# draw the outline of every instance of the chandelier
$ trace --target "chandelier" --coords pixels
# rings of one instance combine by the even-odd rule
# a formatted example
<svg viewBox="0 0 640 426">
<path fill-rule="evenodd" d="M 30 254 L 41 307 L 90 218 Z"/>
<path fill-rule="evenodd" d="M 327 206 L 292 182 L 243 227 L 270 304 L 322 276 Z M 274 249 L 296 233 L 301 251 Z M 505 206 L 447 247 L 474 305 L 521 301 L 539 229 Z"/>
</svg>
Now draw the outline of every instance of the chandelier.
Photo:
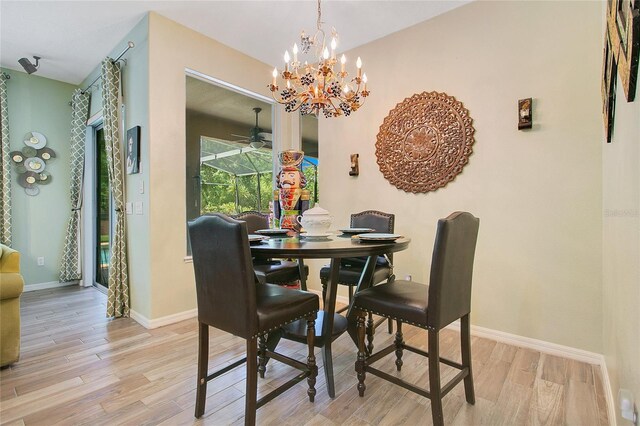
<svg viewBox="0 0 640 426">
<path fill-rule="evenodd" d="M 302 30 L 299 50 L 297 43 L 292 47 L 293 59 L 287 50 L 284 55 L 284 68 L 280 74 L 276 66 L 273 71 L 273 82 L 268 86 L 275 101 L 285 105 L 285 111 L 290 112 L 300 110 L 303 115 L 310 114 L 318 115 L 321 110 L 325 117 L 348 116 L 362 106 L 365 99 L 370 93 L 367 89 L 367 77 L 362 72 L 362 60 L 358 57 L 356 62 L 357 72 L 356 77 L 350 78 L 346 70 L 346 58 L 344 54 L 340 57 L 340 72 L 334 71 L 334 66 L 339 62 L 335 55 L 338 42 L 338 35 L 335 28 L 332 29 L 330 43 L 327 47 L 325 33 L 322 28 L 320 0 L 318 0 L 317 19 L 317 32 L 312 36 L 307 36 Z M 311 52 L 316 54 L 312 58 L 312 64 L 299 62 L 298 53 L 306 54 Z M 282 89 L 277 85 L 278 74 L 283 85 Z"/>
</svg>

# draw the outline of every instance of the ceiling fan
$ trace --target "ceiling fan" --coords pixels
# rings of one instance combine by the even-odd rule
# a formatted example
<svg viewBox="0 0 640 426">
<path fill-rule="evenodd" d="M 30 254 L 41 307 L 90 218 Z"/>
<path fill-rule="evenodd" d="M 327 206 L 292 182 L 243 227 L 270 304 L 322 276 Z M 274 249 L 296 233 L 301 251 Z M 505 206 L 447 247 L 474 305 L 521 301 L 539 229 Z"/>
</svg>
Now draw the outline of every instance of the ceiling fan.
<svg viewBox="0 0 640 426">
<path fill-rule="evenodd" d="M 266 145 L 271 145 L 272 141 L 272 134 L 264 131 L 259 127 L 258 122 L 258 118 L 259 114 L 263 109 L 259 107 L 254 107 L 253 110 L 256 115 L 255 127 L 251 128 L 249 136 L 232 134 L 234 136 L 244 138 L 235 142 L 248 142 L 250 147 L 257 149 L 261 148 Z"/>
</svg>

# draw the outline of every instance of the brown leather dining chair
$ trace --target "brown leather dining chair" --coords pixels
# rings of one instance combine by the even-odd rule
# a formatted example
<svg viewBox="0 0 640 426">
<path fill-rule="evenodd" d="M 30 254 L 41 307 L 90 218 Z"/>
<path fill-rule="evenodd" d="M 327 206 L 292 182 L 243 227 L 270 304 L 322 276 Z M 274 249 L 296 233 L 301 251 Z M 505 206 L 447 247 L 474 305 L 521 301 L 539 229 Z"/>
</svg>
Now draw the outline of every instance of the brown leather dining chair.
<svg viewBox="0 0 640 426">
<path fill-rule="evenodd" d="M 299 281 L 301 290 L 307 290 L 306 281 L 309 271 L 308 266 L 304 265 L 302 258 L 297 261 L 268 259 L 254 259 L 254 268 L 256 275 L 261 282 L 282 285 L 291 285 Z M 255 211 L 246 211 L 229 217 L 246 222 L 248 234 L 252 234 L 261 229 L 265 229 L 269 228 L 268 215 Z"/>
<path fill-rule="evenodd" d="M 358 382 L 359 395 L 364 397 L 366 373 L 370 373 L 430 399 L 434 425 L 444 425 L 442 398 L 458 383 L 464 380 L 465 397 L 469 404 L 475 404 L 475 398 L 472 374 L 469 316 L 470 312 L 472 276 L 479 220 L 468 212 L 456 212 L 438 221 L 437 233 L 432 258 L 429 286 L 415 282 L 400 280 L 364 289 L 354 295 L 353 310 L 358 320 L 358 354 L 355 366 Z M 395 351 L 397 372 L 401 372 L 403 350 L 408 350 L 417 354 L 428 357 L 429 379 L 429 390 L 421 388 L 396 376 L 373 368 L 371 364 Z M 378 352 L 367 357 L 365 345 L 365 313 L 373 313 L 397 321 L 397 330 L 394 343 Z M 439 356 L 439 331 L 457 319 L 460 319 L 461 354 L 462 364 Z M 428 352 L 404 344 L 401 326 L 404 322 L 428 330 Z M 460 370 L 449 382 L 441 387 L 440 362 Z"/>
<path fill-rule="evenodd" d="M 300 381 L 307 377 L 309 401 L 314 402 L 317 371 L 314 352 L 315 320 L 319 305 L 318 296 L 312 293 L 284 288 L 277 285 L 259 283 L 254 274 L 246 224 L 221 214 L 212 214 L 198 218 L 188 224 L 195 276 L 198 311 L 199 337 L 198 366 L 195 417 L 201 417 L 205 410 L 207 382 L 246 362 L 246 384 L 245 425 L 255 425 L 256 410 Z M 305 363 L 267 349 L 263 346 L 258 350 L 257 339 L 264 335 L 301 318 L 306 318 L 308 355 Z M 246 357 L 210 374 L 208 370 L 209 332 L 210 326 L 246 339 Z M 302 371 L 294 378 L 257 400 L 258 356 L 267 356 Z"/>
<path fill-rule="evenodd" d="M 395 215 L 374 210 L 367 210 L 351 215 L 350 224 L 350 228 L 370 228 L 380 233 L 394 233 Z M 367 258 L 346 258 L 341 260 L 339 279 L 338 284 L 348 286 L 349 293 L 348 294 L 349 306 L 343 307 L 336 312 L 340 313 L 346 311 L 352 303 L 354 289 L 358 284 L 367 260 Z M 374 285 L 385 281 L 390 282 L 394 280 L 393 269 L 393 254 L 389 254 L 385 256 L 379 256 L 374 271 L 372 284 Z M 330 271 L 330 266 L 324 266 L 320 271 L 320 277 L 322 286 L 323 296 L 325 295 Z M 370 328 L 373 329 L 385 321 L 379 321 L 374 324 L 371 314 L 369 317 Z M 392 333 L 392 322 L 388 321 L 388 332 Z M 370 341 L 371 348 L 373 347 Z"/>
</svg>

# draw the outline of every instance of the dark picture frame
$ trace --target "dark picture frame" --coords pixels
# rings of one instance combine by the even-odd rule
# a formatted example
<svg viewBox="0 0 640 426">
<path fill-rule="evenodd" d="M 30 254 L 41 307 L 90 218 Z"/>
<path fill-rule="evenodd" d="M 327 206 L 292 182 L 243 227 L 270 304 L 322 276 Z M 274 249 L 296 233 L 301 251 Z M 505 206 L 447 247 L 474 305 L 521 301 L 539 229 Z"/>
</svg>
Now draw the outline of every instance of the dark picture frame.
<svg viewBox="0 0 640 426">
<path fill-rule="evenodd" d="M 532 98 L 527 98 L 518 100 L 518 130 L 531 129 L 533 125 L 533 103 Z"/>
<path fill-rule="evenodd" d="M 127 174 L 135 174 L 139 173 L 139 165 L 140 157 L 139 159 L 140 147 L 140 140 L 141 126 L 136 126 L 127 130 L 126 139 L 126 158 L 125 165 Z"/>
<path fill-rule="evenodd" d="M 640 0 L 609 0 L 607 12 L 607 25 L 617 68 L 617 72 L 620 77 L 622 86 L 627 102 L 631 102 L 635 99 L 637 83 L 640 54 Z"/>
<path fill-rule="evenodd" d="M 603 71 L 601 87 L 602 103 L 602 110 L 606 142 L 610 143 L 612 138 L 614 122 L 617 74 L 617 70 L 614 52 L 612 42 L 607 29 L 605 36 L 603 58 Z"/>
</svg>

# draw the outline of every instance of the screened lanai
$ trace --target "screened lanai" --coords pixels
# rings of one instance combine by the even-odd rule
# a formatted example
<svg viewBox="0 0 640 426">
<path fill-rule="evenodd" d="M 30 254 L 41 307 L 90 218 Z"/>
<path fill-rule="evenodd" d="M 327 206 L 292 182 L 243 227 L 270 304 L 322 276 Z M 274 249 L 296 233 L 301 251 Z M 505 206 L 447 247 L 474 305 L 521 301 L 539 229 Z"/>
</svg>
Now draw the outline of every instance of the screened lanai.
<svg viewBox="0 0 640 426">
<path fill-rule="evenodd" d="M 271 198 L 273 159 L 271 148 L 266 146 L 255 148 L 243 143 L 202 136 L 201 140 L 200 161 L 201 166 L 200 170 L 202 206 L 202 211 L 222 211 L 226 213 L 236 213 L 247 210 L 268 211 Z"/>
<path fill-rule="evenodd" d="M 201 213 L 216 211 L 231 214 L 249 210 L 254 210 L 268 213 L 273 191 L 273 152 L 269 144 L 259 148 L 250 147 L 246 142 L 233 142 L 201 135 L 200 164 Z M 307 187 L 310 191 L 313 199 L 317 197 L 316 183 L 317 179 L 317 159 L 308 157 L 303 164 L 303 171 L 307 178 Z"/>
</svg>

